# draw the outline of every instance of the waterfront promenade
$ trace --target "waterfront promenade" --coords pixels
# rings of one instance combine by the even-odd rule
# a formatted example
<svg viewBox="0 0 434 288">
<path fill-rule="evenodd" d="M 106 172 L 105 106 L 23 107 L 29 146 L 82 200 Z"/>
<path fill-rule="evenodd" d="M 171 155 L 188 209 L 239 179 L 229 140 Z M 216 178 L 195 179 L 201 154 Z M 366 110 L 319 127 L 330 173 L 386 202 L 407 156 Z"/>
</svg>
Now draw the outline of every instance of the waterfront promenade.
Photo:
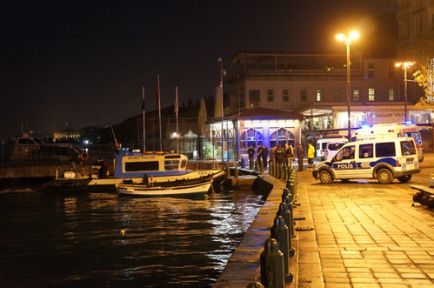
<svg viewBox="0 0 434 288">
<path fill-rule="evenodd" d="M 434 212 L 420 205 L 412 205 L 412 195 L 416 192 L 407 185 L 396 181 L 389 185 L 380 185 L 374 180 L 352 181 L 348 183 L 337 182 L 329 185 L 322 185 L 311 176 L 311 170 L 298 172 L 298 188 L 297 201 L 300 205 L 294 211 L 294 216 L 306 218 L 295 222 L 297 228 L 292 244 L 296 250 L 296 255 L 291 260 L 291 271 L 294 275 L 294 281 L 285 286 L 290 287 L 341 288 L 434 287 Z M 240 245 L 230 259 L 225 270 L 214 287 L 245 287 L 250 283 L 260 280 L 259 256 L 263 249 L 263 243 L 270 235 L 270 230 L 280 201 L 284 182 L 264 174 L 262 178 L 274 185 L 265 205 L 260 211 Z M 426 184 L 430 173 L 434 173 L 434 154 L 427 154 L 422 167 L 422 173 L 415 175 L 410 184 Z"/>
</svg>

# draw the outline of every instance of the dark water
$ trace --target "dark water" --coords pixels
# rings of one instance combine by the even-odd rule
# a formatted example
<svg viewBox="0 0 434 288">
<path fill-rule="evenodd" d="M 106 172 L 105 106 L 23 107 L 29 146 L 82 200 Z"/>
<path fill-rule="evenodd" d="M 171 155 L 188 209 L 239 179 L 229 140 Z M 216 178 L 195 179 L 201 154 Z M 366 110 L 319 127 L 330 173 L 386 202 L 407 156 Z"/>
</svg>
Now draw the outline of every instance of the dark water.
<svg viewBox="0 0 434 288">
<path fill-rule="evenodd" d="M 250 192 L 219 193 L 202 200 L 175 198 L 125 198 L 109 193 L 46 193 L 27 192 L 23 193 L 4 193 L 0 195 L 0 287 L 184 287 L 211 287 L 224 268 L 234 248 L 238 244 L 263 202 L 263 197 Z"/>
</svg>

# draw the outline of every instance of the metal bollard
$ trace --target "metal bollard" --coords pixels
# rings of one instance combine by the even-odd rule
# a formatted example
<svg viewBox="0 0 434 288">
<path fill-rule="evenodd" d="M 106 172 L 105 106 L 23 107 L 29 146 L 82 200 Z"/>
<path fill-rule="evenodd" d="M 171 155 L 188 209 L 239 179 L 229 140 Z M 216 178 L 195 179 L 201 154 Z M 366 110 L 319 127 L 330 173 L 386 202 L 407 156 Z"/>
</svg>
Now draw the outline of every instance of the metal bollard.
<svg viewBox="0 0 434 288">
<path fill-rule="evenodd" d="M 292 225 L 290 211 L 287 204 L 284 202 L 283 202 L 279 205 L 279 209 L 277 215 L 283 217 L 287 226 L 289 230 L 289 237 L 290 239 L 294 236 L 290 233 L 293 233 L 293 231 L 291 227 Z"/>
<path fill-rule="evenodd" d="M 291 230 L 290 231 L 291 238 L 295 237 L 294 227 L 294 223 L 293 206 L 293 202 L 291 202 L 287 204 L 288 210 L 289 208 L 290 221 L 291 225 L 287 227 Z"/>
<path fill-rule="evenodd" d="M 289 231 L 287 226 L 282 216 L 277 216 L 274 220 L 274 224 L 272 228 L 272 237 L 278 240 L 280 250 L 283 254 L 284 264 L 284 270 L 286 282 L 292 282 L 293 275 L 289 273 L 289 257 L 293 257 L 295 253 L 291 245 L 289 237 Z"/>
<path fill-rule="evenodd" d="M 285 278 L 284 271 L 283 254 L 279 249 L 279 245 L 276 239 L 270 238 L 266 240 L 264 246 L 264 250 L 260 256 L 261 276 L 261 280 L 262 284 L 266 287 L 281 288 L 285 287 Z"/>
</svg>

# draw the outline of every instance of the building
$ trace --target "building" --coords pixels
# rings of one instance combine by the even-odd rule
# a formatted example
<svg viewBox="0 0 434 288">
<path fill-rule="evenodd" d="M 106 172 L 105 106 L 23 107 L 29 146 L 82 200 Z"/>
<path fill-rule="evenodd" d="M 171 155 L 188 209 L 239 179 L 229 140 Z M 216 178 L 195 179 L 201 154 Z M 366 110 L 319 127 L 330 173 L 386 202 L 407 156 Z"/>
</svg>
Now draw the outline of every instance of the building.
<svg viewBox="0 0 434 288">
<path fill-rule="evenodd" d="M 431 0 L 397 0 L 398 10 L 396 14 L 396 18 L 398 23 L 398 33 L 397 52 L 400 59 L 414 60 L 420 63 L 426 63 L 427 60 L 434 58 L 434 2 Z"/>
</svg>

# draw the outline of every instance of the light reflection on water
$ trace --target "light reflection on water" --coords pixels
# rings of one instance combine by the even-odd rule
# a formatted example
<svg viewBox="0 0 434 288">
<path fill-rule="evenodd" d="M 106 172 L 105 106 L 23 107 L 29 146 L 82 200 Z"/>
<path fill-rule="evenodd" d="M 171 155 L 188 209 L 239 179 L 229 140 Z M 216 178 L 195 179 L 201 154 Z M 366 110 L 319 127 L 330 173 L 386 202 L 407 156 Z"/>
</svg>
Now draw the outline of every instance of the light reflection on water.
<svg viewBox="0 0 434 288">
<path fill-rule="evenodd" d="M 116 194 L 104 193 L 24 193 L 0 195 L 0 243 L 3 252 L 0 252 L 0 283 L 6 287 L 81 287 L 85 286 L 108 287 L 210 287 L 223 270 L 229 257 L 252 221 L 263 202 L 261 196 L 245 191 L 239 192 L 215 194 L 204 200 L 173 198 L 118 198 Z"/>
</svg>

